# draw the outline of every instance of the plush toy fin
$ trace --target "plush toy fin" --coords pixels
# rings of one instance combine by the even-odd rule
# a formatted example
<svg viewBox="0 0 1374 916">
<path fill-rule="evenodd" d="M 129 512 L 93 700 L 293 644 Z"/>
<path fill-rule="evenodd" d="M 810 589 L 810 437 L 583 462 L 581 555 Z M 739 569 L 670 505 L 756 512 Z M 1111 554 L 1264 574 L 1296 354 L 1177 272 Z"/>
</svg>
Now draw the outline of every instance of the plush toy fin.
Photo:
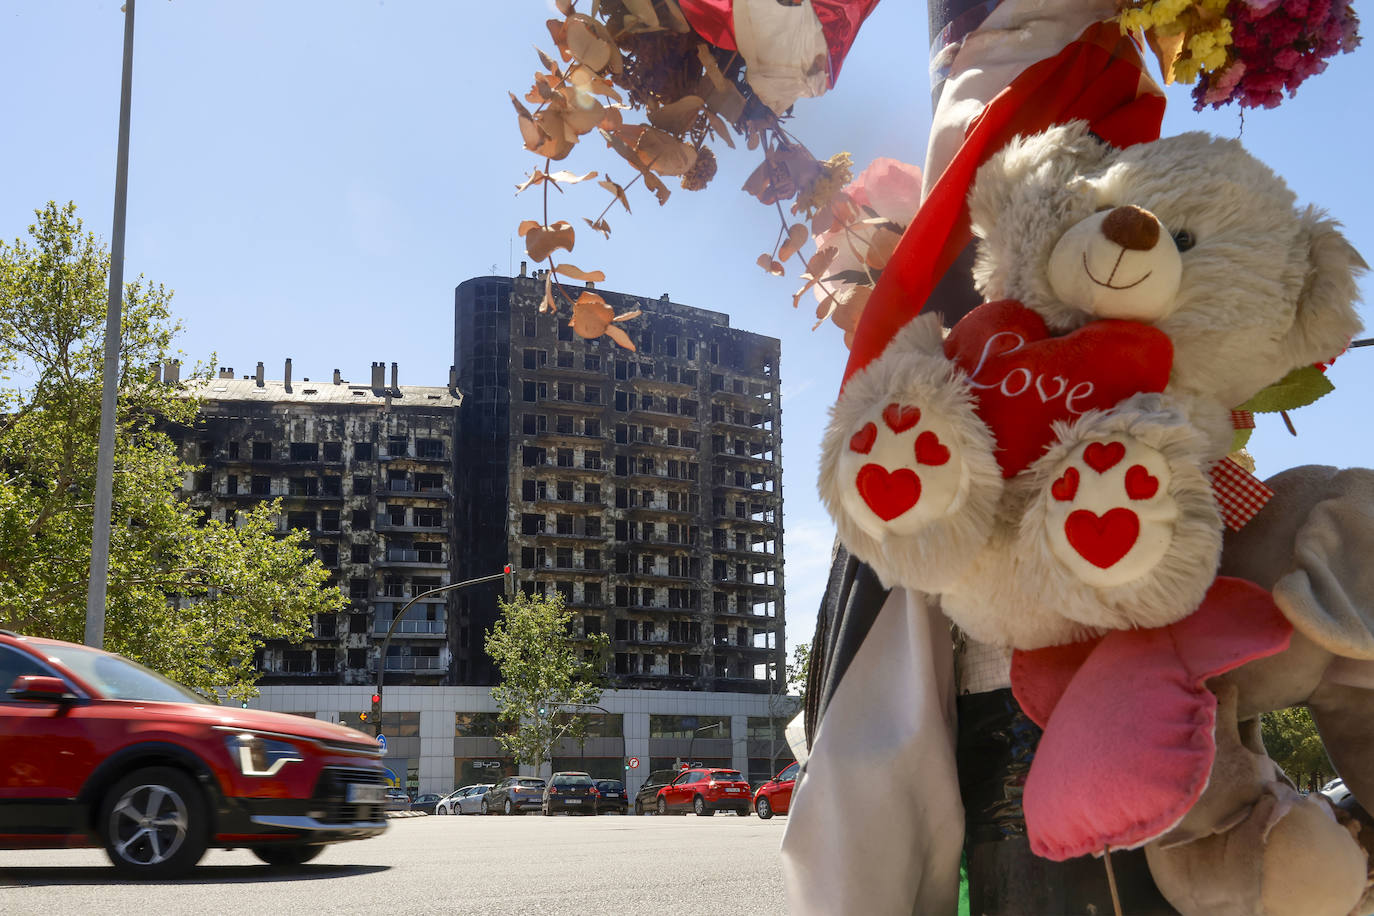
<svg viewBox="0 0 1374 916">
<path fill-rule="evenodd" d="M 1112 631 L 1096 643 L 1066 687 L 1063 683 L 1064 653 L 1058 649 L 1013 653 L 1012 689 L 1028 715 L 1050 713 L 1027 779 L 1023 803 L 1032 852 L 1057 861 L 1114 848 L 1136 848 L 1174 828 L 1203 793 L 1213 764 L 1216 697 L 1204 685 L 1209 678 L 1286 648 L 1292 631 L 1265 590 L 1242 580 L 1219 578 L 1196 613 L 1177 623 L 1157 629 Z M 1049 678 L 1041 678 L 1040 653 L 1052 661 Z M 1056 702 L 1052 693 L 1063 688 Z"/>
</svg>

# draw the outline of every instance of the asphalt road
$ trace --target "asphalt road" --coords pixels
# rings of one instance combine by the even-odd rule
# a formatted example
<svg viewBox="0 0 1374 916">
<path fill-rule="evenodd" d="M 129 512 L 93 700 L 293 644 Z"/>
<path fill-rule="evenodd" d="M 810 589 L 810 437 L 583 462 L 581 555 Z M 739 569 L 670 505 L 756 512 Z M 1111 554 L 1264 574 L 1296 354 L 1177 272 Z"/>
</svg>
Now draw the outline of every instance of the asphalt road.
<svg viewBox="0 0 1374 916">
<path fill-rule="evenodd" d="M 786 820 L 718 814 L 712 818 L 611 816 L 421 817 L 396 819 L 382 837 L 332 846 L 310 864 L 291 870 L 269 868 L 245 850 L 211 850 L 186 880 L 153 884 L 131 883 L 117 878 L 101 850 L 0 851 L 0 914 L 57 914 L 61 916 L 242 913 L 259 914 L 483 914 L 487 916 L 632 914 L 636 916 L 690 916 L 740 914 L 763 916 L 785 913 L 778 850 Z"/>
</svg>

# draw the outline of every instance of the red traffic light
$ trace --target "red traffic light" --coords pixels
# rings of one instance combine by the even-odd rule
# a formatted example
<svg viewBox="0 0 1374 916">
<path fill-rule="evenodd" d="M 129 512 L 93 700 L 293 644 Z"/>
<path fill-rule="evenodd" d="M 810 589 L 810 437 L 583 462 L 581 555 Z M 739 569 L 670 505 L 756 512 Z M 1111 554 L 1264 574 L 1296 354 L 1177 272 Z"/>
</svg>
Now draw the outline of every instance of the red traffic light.
<svg viewBox="0 0 1374 916">
<path fill-rule="evenodd" d="M 381 696 L 378 694 L 373 694 L 370 701 L 374 704 L 378 704 L 381 700 Z"/>
<path fill-rule="evenodd" d="M 509 575 L 512 571 L 512 565 L 508 564 L 504 566 L 503 573 Z"/>
</svg>

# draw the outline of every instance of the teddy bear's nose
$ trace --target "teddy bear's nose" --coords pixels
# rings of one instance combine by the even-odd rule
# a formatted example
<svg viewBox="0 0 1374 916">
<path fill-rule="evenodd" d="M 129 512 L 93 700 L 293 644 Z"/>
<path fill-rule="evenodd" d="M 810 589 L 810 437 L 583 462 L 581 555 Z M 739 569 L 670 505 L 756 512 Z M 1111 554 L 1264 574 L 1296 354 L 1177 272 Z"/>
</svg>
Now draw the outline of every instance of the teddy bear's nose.
<svg viewBox="0 0 1374 916">
<path fill-rule="evenodd" d="M 1160 232 L 1158 221 L 1150 212 L 1132 205 L 1116 207 L 1107 216 L 1101 226 L 1101 232 L 1107 239 L 1128 250 L 1150 251 L 1157 244 Z"/>
</svg>

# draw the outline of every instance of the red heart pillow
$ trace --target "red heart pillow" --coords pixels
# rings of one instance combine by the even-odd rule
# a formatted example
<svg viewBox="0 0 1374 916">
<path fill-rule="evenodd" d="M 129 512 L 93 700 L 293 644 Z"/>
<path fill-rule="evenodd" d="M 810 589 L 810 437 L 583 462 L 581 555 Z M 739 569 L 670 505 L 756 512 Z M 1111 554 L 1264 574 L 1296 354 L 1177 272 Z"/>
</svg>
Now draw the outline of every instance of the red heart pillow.
<svg viewBox="0 0 1374 916">
<path fill-rule="evenodd" d="M 976 412 L 996 438 L 996 457 L 1006 479 L 1015 475 L 1041 455 L 1052 438 L 1051 423 L 1072 420 L 1090 409 L 1106 409 L 1140 392 L 1163 392 L 1171 369 L 1173 352 L 1170 339 L 1158 329 L 1131 321 L 1108 319 L 1095 321 L 1061 337 L 1051 337 L 1041 316 L 1013 300 L 1004 300 L 978 306 L 955 325 L 944 343 L 945 355 L 966 372 L 978 396 Z"/>
</svg>

